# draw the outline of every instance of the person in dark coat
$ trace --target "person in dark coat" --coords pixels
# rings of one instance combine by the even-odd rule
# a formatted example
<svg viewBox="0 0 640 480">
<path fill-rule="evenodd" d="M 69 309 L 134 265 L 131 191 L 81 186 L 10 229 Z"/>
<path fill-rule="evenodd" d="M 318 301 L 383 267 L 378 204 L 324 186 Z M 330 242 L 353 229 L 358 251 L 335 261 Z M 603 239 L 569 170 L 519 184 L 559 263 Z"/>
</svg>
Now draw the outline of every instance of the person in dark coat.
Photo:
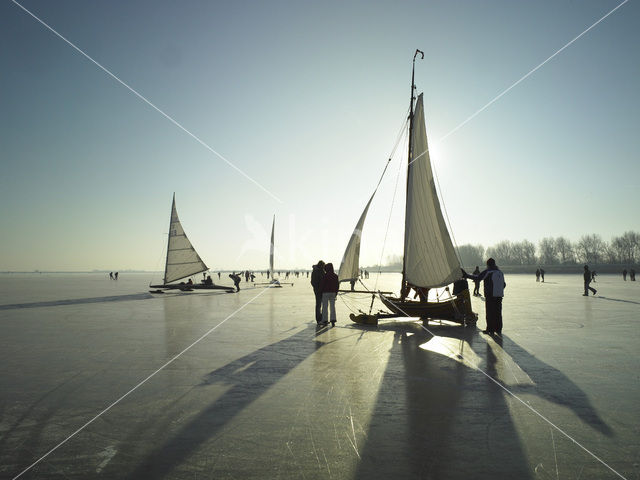
<svg viewBox="0 0 640 480">
<path fill-rule="evenodd" d="M 471 275 L 462 270 L 463 277 L 474 280 L 483 281 L 486 311 L 486 319 L 487 325 L 483 333 L 501 335 L 503 325 L 502 316 L 502 302 L 506 285 L 503 273 L 497 266 L 494 258 L 489 258 L 486 262 L 488 268 L 476 275 Z"/>
<path fill-rule="evenodd" d="M 236 287 L 236 292 L 238 292 L 240 291 L 240 287 L 239 287 L 241 280 L 241 279 L 240 275 L 236 274 L 235 273 L 229 274 L 229 278 L 231 278 L 234 283 L 235 289 Z"/>
<path fill-rule="evenodd" d="M 584 272 L 583 276 L 584 280 L 584 292 L 583 296 L 588 296 L 588 291 L 591 290 L 594 296 L 597 292 L 597 290 L 589 286 L 592 280 L 592 276 L 590 271 L 588 265 L 584 265 Z"/>
<path fill-rule="evenodd" d="M 315 304 L 315 312 L 316 322 L 321 325 L 322 321 L 322 312 L 321 314 L 322 296 L 321 286 L 325 273 L 324 269 L 325 265 L 321 259 L 317 264 L 312 267 L 311 281 L 310 282 L 313 288 L 315 296 L 316 303 Z"/>
<path fill-rule="evenodd" d="M 322 298 L 322 324 L 326 326 L 330 320 L 333 327 L 336 322 L 335 302 L 339 288 L 339 280 L 337 274 L 335 274 L 332 263 L 327 263 L 325 266 L 325 274 L 321 284 Z"/>
<path fill-rule="evenodd" d="M 473 295 L 476 296 L 480 296 L 479 291 L 479 287 L 480 281 L 478 280 L 474 280 L 474 288 Z M 479 275 L 480 273 L 479 267 L 477 265 L 472 273 L 474 275 Z"/>
</svg>

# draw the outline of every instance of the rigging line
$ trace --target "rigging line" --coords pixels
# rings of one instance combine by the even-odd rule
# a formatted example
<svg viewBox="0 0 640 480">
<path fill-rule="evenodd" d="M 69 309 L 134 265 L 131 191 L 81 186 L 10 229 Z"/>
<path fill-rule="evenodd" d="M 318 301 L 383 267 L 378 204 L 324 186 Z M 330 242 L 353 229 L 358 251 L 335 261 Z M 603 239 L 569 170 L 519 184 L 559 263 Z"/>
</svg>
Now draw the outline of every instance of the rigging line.
<svg viewBox="0 0 640 480">
<path fill-rule="evenodd" d="M 283 204 L 283 201 L 270 191 L 230 161 L 217 151 L 154 104 L 94 59 L 33 13 L 27 9 L 15 0 L 10 0 L 15 4 L 58 37 L 90 61 L 127 89 L 136 96 L 163 116 L 178 128 L 198 142 L 206 149 L 215 155 L 240 174 L 278 202 Z"/>
<path fill-rule="evenodd" d="M 630 0 L 624 0 L 617 6 L 610 11 L 558 50 L 537 66 L 531 70 L 485 105 L 478 110 L 461 123 L 438 140 L 438 142 L 442 142 L 478 115 L 519 84 L 535 72 L 576 41 L 617 10 Z"/>
<path fill-rule="evenodd" d="M 377 286 L 381 272 L 381 267 L 382 259 L 386 245 L 390 223 L 397 194 L 398 185 L 401 171 L 403 164 L 402 162 L 397 162 L 399 163 L 393 195 L 386 227 L 385 234 L 378 264 L 378 270 L 375 281 L 373 291 L 377 290 Z M 403 127 L 404 136 L 406 136 L 406 132 L 407 130 Z M 372 304 L 371 305 L 369 313 L 371 313 Z M 405 124 L 406 127 L 406 121 Z"/>
<path fill-rule="evenodd" d="M 12 479 L 15 480 L 23 475 L 83 430 L 96 420 L 115 406 L 149 380 L 184 354 L 219 327 L 238 313 L 268 290 L 270 288 L 266 288 L 253 297 L 217 324 L 204 333 L 197 339 L 154 371 L 125 393 L 80 427 L 23 470 Z"/>
</svg>

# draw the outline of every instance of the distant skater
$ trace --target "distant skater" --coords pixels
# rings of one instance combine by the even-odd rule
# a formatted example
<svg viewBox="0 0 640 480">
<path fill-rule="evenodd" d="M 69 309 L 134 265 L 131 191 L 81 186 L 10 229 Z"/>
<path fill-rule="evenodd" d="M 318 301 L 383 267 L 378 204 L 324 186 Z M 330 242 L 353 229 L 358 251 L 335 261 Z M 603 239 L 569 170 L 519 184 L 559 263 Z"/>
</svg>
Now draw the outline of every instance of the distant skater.
<svg viewBox="0 0 640 480">
<path fill-rule="evenodd" d="M 544 269 L 540 268 L 541 283 L 542 282 L 543 284 L 545 280 L 544 279 L 545 273 Z"/>
<path fill-rule="evenodd" d="M 623 277 L 623 280 L 626 281 L 627 271 L 626 269 L 623 269 L 622 273 Z"/>
<path fill-rule="evenodd" d="M 317 324 L 322 324 L 322 292 L 321 288 L 325 273 L 324 269 L 325 265 L 323 261 L 319 260 L 317 264 L 312 266 L 312 271 L 310 283 L 312 285 L 315 297 L 315 316 Z"/>
<path fill-rule="evenodd" d="M 629 273 L 630 277 L 630 281 L 636 281 L 635 277 L 635 273 L 636 273 L 634 269 L 632 268 L 631 268 Z"/>
<path fill-rule="evenodd" d="M 479 281 L 483 281 L 485 301 L 487 326 L 483 333 L 501 335 L 503 325 L 502 316 L 502 302 L 506 285 L 503 272 L 498 268 L 494 259 L 490 258 L 486 261 L 487 269 L 476 275 L 471 275 L 462 270 L 463 277 Z"/>
<path fill-rule="evenodd" d="M 219 270 L 217 273 L 219 279 L 219 281 L 221 277 L 221 273 Z"/>
<path fill-rule="evenodd" d="M 537 269 L 535 273 L 536 278 L 536 282 L 539 282 L 540 280 L 540 273 L 541 275 L 540 269 Z"/>
<path fill-rule="evenodd" d="M 594 295 L 597 293 L 597 290 L 589 286 L 590 282 L 591 284 L 592 278 L 591 273 L 589 269 L 588 265 L 584 265 L 584 272 L 583 276 L 584 280 L 584 292 L 583 296 L 588 296 L 589 289 Z"/>
<path fill-rule="evenodd" d="M 236 289 L 236 293 L 240 291 L 240 286 L 241 279 L 240 275 L 236 274 L 235 273 L 229 274 L 229 278 L 231 278 L 233 282 Z"/>
<path fill-rule="evenodd" d="M 321 285 L 322 297 L 322 324 L 326 326 L 330 320 L 332 326 L 335 326 L 336 320 L 335 302 L 338 290 L 339 290 L 339 283 L 338 276 L 335 274 L 332 263 L 327 263 L 325 266 L 325 274 Z"/>
<path fill-rule="evenodd" d="M 113 272 L 110 272 L 109 275 L 110 279 L 112 280 L 114 279 Z"/>
<path fill-rule="evenodd" d="M 480 296 L 479 289 L 480 280 L 474 280 L 474 288 L 473 295 L 476 296 Z M 471 273 L 476 276 L 480 274 L 480 271 L 478 266 L 476 266 L 474 271 Z"/>
<path fill-rule="evenodd" d="M 115 272 L 114 277 L 115 280 L 118 280 L 118 277 L 119 273 L 117 272 Z"/>
</svg>

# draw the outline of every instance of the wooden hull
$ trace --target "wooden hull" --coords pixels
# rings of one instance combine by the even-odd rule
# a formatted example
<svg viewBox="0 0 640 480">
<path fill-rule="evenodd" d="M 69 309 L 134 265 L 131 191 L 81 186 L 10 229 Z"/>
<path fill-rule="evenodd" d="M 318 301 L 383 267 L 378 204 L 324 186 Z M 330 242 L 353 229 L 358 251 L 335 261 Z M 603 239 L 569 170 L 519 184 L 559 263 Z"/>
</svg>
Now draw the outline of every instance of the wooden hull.
<svg viewBox="0 0 640 480">
<path fill-rule="evenodd" d="M 231 293 L 236 291 L 235 288 L 231 287 L 215 285 L 195 284 L 191 285 L 187 284 L 164 284 L 160 285 L 150 285 L 150 288 L 168 289 L 175 289 L 184 291 L 201 290 L 223 290 Z"/>
<path fill-rule="evenodd" d="M 474 325 L 477 321 L 477 315 L 472 311 L 469 290 L 465 289 L 452 299 L 440 302 L 423 302 L 407 300 L 403 301 L 398 298 L 387 296 L 381 294 L 380 298 L 383 304 L 394 313 L 390 314 L 365 315 L 367 314 L 356 315 L 350 314 L 351 320 L 357 323 L 367 325 L 378 325 L 378 318 L 418 317 L 422 319 L 436 319 L 453 321 L 462 325 Z"/>
</svg>

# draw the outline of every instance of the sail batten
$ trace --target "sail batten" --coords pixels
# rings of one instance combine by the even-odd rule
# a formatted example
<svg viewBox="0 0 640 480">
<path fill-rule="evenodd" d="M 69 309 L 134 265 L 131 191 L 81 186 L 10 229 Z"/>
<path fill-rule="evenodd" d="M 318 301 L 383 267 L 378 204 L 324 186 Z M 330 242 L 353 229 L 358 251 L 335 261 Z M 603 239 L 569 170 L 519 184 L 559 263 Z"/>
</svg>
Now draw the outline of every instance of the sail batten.
<svg viewBox="0 0 640 480">
<path fill-rule="evenodd" d="M 460 264 L 443 217 L 436 190 L 429 154 L 424 116 L 423 96 L 421 93 L 417 99 L 413 121 L 411 148 L 412 157 L 408 169 L 404 252 L 405 278 L 408 283 L 417 287 L 433 288 L 448 285 L 460 278 Z"/>
<path fill-rule="evenodd" d="M 201 259 L 186 235 L 183 229 L 177 213 L 174 196 L 172 204 L 172 208 L 168 239 L 167 256 L 165 270 L 164 283 L 167 284 L 198 273 L 208 270 L 207 266 Z"/>
</svg>

